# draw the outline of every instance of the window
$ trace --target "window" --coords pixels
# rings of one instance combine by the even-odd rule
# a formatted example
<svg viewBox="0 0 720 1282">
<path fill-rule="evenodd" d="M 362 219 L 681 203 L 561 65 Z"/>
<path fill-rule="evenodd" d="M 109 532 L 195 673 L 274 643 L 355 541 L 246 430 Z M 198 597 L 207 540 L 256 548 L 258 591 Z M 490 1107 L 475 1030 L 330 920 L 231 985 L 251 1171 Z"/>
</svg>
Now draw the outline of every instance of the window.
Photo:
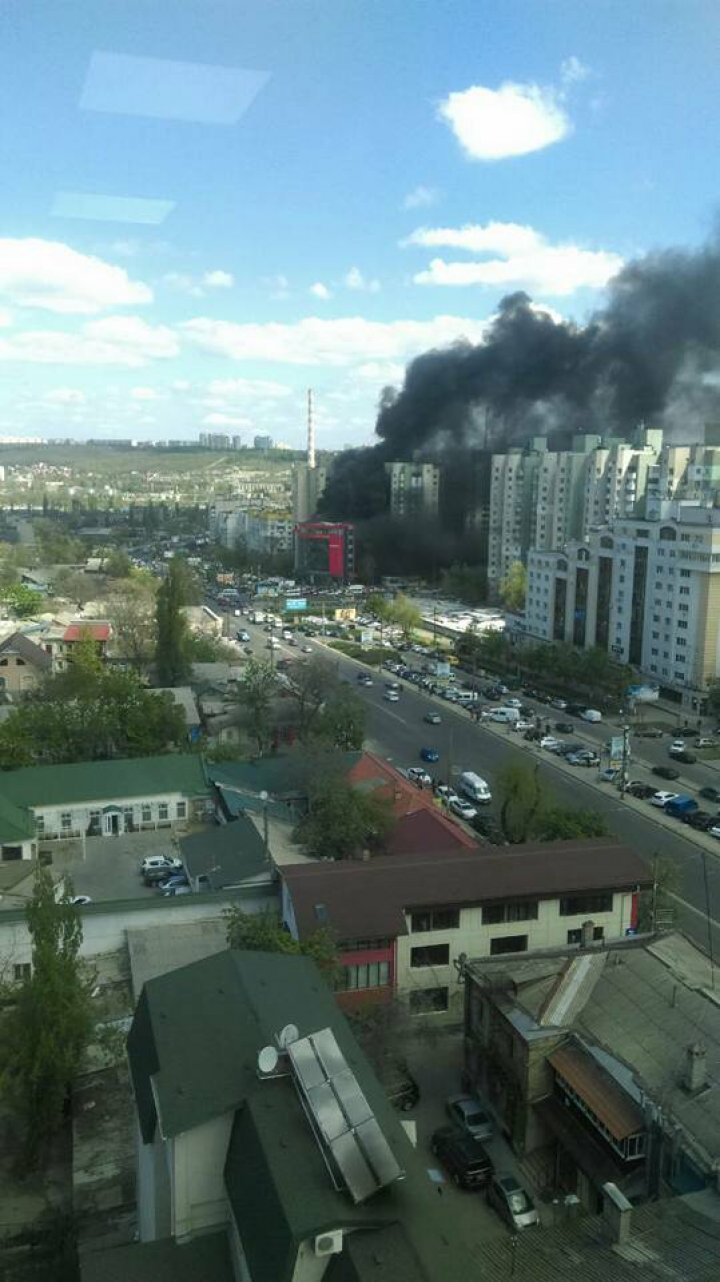
<svg viewBox="0 0 720 1282">
<path fill-rule="evenodd" d="M 411 949 L 411 955 L 410 966 L 415 968 L 439 965 L 447 965 L 449 961 L 449 944 L 439 944 Z"/>
<path fill-rule="evenodd" d="M 341 976 L 339 987 L 345 990 L 362 990 L 389 985 L 389 961 L 379 961 L 345 966 Z"/>
<path fill-rule="evenodd" d="M 141 814 L 142 822 L 146 823 L 151 822 L 152 818 L 152 810 L 150 804 L 143 804 L 141 810 Z"/>
<path fill-rule="evenodd" d="M 438 909 L 425 910 L 411 914 L 411 929 L 413 933 L 437 930 L 456 929 L 459 925 L 459 909 Z"/>
<path fill-rule="evenodd" d="M 30 978 L 31 974 L 31 963 L 20 963 L 18 964 L 14 964 L 13 970 L 15 982 L 22 982 Z"/>
<path fill-rule="evenodd" d="M 176 815 L 177 819 L 185 819 L 187 814 L 187 804 L 184 800 L 177 802 L 176 807 Z"/>
<path fill-rule="evenodd" d="M 43 815 L 37 815 L 36 818 L 36 832 L 38 837 L 40 838 L 44 835 L 45 829 L 45 821 Z"/>
<path fill-rule="evenodd" d="M 445 1012 L 448 1008 L 449 990 L 447 986 L 427 989 L 417 989 L 410 992 L 409 997 L 409 1008 L 411 1014 L 424 1014 Z"/>
<path fill-rule="evenodd" d="M 498 937 L 490 941 L 490 956 L 510 953 L 514 953 L 527 951 L 528 941 L 528 935 L 518 935 L 512 936 Z"/>
<path fill-rule="evenodd" d="M 72 812 L 61 812 L 61 828 L 64 830 L 69 830 L 72 826 Z"/>
<path fill-rule="evenodd" d="M 538 920 L 538 901 L 530 900 L 528 901 L 518 901 L 500 904 L 484 905 L 482 909 L 482 925 L 531 920 Z"/>
<path fill-rule="evenodd" d="M 580 944 L 582 941 L 582 930 L 579 928 L 567 931 L 567 944 L 570 945 Z M 593 941 L 602 941 L 604 938 L 604 926 L 595 926 L 593 930 Z"/>
<path fill-rule="evenodd" d="M 168 803 L 159 803 L 158 808 L 158 817 L 161 821 L 165 820 L 166 821 L 169 817 L 169 808 Z"/>
<path fill-rule="evenodd" d="M 599 892 L 591 894 L 568 896 L 560 899 L 560 915 L 589 915 L 602 912 L 611 912 L 613 907 L 613 892 Z"/>
</svg>

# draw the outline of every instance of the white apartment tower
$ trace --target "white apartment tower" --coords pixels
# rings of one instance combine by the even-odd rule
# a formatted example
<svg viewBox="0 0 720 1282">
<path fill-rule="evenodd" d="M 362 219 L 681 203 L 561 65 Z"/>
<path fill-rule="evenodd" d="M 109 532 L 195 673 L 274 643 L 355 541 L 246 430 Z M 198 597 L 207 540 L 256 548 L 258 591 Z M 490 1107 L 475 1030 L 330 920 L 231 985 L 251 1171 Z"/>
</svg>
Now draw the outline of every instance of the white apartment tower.
<svg viewBox="0 0 720 1282">
<path fill-rule="evenodd" d="M 390 483 L 390 511 L 393 516 L 403 518 L 418 516 L 437 516 L 439 506 L 440 470 L 436 465 L 427 463 L 389 462 L 384 465 Z"/>
</svg>

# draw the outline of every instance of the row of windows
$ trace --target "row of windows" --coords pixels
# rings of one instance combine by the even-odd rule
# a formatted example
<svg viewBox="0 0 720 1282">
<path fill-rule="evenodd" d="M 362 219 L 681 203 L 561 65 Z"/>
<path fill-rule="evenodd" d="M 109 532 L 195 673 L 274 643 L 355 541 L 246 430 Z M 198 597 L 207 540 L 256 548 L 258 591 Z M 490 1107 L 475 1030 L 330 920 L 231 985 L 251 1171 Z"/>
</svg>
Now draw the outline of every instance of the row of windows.
<svg viewBox="0 0 720 1282">
<path fill-rule="evenodd" d="M 78 817 L 71 812 L 60 813 L 60 826 L 63 831 L 69 831 L 78 825 Z M 157 821 L 170 821 L 170 803 L 157 803 Z M 103 813 L 98 809 L 88 811 L 89 823 L 91 827 L 100 828 Z M 144 804 L 140 807 L 142 823 L 149 823 L 153 821 L 153 808 L 151 804 Z M 187 802 L 178 800 L 175 807 L 175 818 L 179 820 L 187 818 Z M 46 826 L 46 818 L 40 814 L 36 819 L 37 831 L 41 835 Z M 126 824 L 134 822 L 134 808 L 125 808 L 123 813 Z"/>
<path fill-rule="evenodd" d="M 563 1078 L 557 1075 L 556 1080 L 562 1094 L 572 1101 L 575 1105 L 592 1123 L 594 1127 L 603 1137 L 610 1146 L 624 1158 L 636 1158 L 644 1155 L 645 1143 L 645 1137 L 643 1133 L 637 1133 L 623 1140 L 617 1140 L 592 1109 Z"/>
<path fill-rule="evenodd" d="M 390 981 L 390 967 L 388 961 L 381 961 L 343 967 L 337 985 L 340 990 L 348 991 L 363 990 L 387 986 Z"/>
<path fill-rule="evenodd" d="M 569 896 L 560 898 L 560 915 L 570 916 L 587 915 L 595 913 L 611 912 L 613 907 L 613 892 L 598 892 L 600 893 Z"/>
<path fill-rule="evenodd" d="M 482 909 L 482 925 L 518 922 L 528 920 L 538 920 L 538 900 L 528 900 L 497 904 L 484 905 Z"/>
</svg>

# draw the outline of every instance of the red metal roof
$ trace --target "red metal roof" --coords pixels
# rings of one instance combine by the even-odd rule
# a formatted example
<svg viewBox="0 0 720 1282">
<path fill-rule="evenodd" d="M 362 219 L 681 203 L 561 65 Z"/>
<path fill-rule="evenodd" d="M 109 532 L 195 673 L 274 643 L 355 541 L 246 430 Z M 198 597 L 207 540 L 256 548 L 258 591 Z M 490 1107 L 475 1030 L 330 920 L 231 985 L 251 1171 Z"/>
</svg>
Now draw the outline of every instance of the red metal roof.
<svg viewBox="0 0 720 1282">
<path fill-rule="evenodd" d="M 548 1056 L 548 1060 L 558 1076 L 566 1082 L 595 1116 L 607 1129 L 615 1140 L 620 1141 L 643 1130 L 644 1124 L 642 1113 L 639 1107 L 601 1066 L 580 1046 L 569 1043 L 560 1047 Z"/>
<path fill-rule="evenodd" d="M 90 621 L 86 622 L 73 623 L 67 627 L 63 635 L 63 642 L 74 642 L 79 640 L 84 636 L 89 635 L 94 641 L 108 641 L 110 636 L 110 623 L 98 623 Z"/>
</svg>

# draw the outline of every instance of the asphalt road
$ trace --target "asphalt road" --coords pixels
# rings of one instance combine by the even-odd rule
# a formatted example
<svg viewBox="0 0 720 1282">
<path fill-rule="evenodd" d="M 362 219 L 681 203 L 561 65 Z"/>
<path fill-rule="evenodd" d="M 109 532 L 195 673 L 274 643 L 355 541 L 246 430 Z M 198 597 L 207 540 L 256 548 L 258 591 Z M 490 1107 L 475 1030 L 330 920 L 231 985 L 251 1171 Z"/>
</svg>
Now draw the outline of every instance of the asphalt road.
<svg viewBox="0 0 720 1282">
<path fill-rule="evenodd" d="M 492 788 L 498 770 L 517 759 L 539 764 L 540 777 L 561 804 L 589 807 L 601 813 L 610 831 L 635 849 L 652 866 L 655 855 L 673 860 L 678 868 L 678 887 L 674 899 L 677 925 L 701 947 L 720 959 L 720 843 L 691 831 L 679 823 L 658 818 L 648 803 L 629 798 L 623 800 L 617 791 L 597 782 L 596 771 L 570 767 L 528 744 L 506 727 L 492 730 L 472 721 L 468 714 L 405 683 L 398 704 L 383 699 L 386 679 L 393 679 L 389 674 L 373 672 L 373 687 L 357 686 L 357 672 L 368 668 L 340 656 L 339 672 L 356 686 L 368 709 L 367 747 L 399 767 L 420 764 L 420 747 L 433 746 L 440 752 L 439 764 L 427 766 L 429 772 L 451 784 L 463 770 L 472 770 L 486 778 Z M 682 766 L 682 779 L 670 784 L 649 774 L 650 765 L 669 762 L 666 740 L 634 740 L 632 776 L 650 781 L 660 788 L 694 791 L 708 782 L 720 786 L 720 771 L 708 765 Z M 229 628 L 246 628 L 258 657 L 269 658 L 268 635 L 242 618 L 231 618 Z M 616 728 L 605 723 L 595 727 L 578 721 L 573 737 L 601 746 Z M 563 714 L 538 704 L 538 712 L 544 721 L 563 720 Z M 281 643 L 274 653 L 299 658 L 300 643 L 293 648 Z M 443 721 L 438 727 L 423 723 L 423 716 L 430 711 L 440 712 Z M 312 649 L 339 658 L 318 641 L 310 641 Z"/>
</svg>

